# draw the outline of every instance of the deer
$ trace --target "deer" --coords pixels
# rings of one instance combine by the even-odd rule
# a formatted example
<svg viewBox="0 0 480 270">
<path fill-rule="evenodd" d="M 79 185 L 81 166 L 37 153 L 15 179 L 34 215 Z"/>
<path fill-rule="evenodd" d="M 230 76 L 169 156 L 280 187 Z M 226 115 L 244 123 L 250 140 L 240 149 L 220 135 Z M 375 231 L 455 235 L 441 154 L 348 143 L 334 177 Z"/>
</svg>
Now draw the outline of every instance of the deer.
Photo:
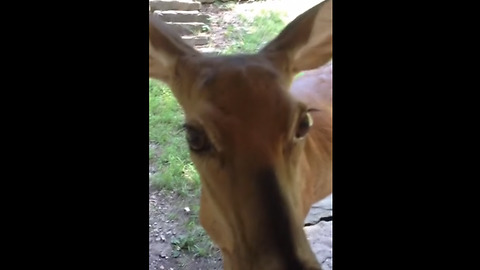
<svg viewBox="0 0 480 270">
<path fill-rule="evenodd" d="M 244 54 L 208 56 L 201 53 L 186 43 L 157 16 L 150 14 L 149 23 L 149 77 L 166 83 L 184 112 L 184 128 L 191 159 L 200 177 L 201 185 L 199 221 L 211 239 L 220 248 L 224 270 L 306 270 L 321 269 L 303 230 L 303 222 L 312 204 L 332 194 L 332 0 L 325 0 L 304 12 L 287 25 L 276 37 L 254 54 Z"/>
</svg>

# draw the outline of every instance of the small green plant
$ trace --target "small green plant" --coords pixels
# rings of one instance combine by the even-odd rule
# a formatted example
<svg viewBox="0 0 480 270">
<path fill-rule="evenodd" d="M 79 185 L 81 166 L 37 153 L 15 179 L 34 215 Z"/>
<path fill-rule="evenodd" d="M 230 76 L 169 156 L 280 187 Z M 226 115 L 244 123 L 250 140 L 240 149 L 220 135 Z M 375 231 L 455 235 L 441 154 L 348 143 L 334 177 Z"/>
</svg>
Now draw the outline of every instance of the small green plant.
<svg viewBox="0 0 480 270">
<path fill-rule="evenodd" d="M 206 32 L 210 32 L 211 29 L 210 28 L 208 25 L 203 25 L 201 29 L 201 32 L 205 33 Z"/>
<path fill-rule="evenodd" d="M 172 250 L 172 254 L 179 254 L 182 250 L 191 253 L 193 253 L 195 257 L 204 257 L 211 256 L 215 251 L 219 252 L 218 251 L 208 236 L 203 228 L 199 225 L 198 216 L 199 206 L 194 206 L 187 221 L 186 222 L 185 227 L 187 232 L 185 234 L 179 235 L 172 239 L 171 243 L 173 248 Z"/>
</svg>

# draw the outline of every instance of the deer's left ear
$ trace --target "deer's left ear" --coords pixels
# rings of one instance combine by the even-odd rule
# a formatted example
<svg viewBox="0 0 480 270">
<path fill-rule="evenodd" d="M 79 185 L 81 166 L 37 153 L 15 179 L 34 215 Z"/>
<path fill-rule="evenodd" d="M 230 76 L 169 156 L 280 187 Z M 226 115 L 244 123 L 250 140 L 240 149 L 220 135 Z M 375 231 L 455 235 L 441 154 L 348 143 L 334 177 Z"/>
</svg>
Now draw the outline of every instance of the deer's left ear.
<svg viewBox="0 0 480 270">
<path fill-rule="evenodd" d="M 283 54 L 289 62 L 288 65 L 294 73 L 304 70 L 314 69 L 327 63 L 332 57 L 332 0 L 325 0 L 299 16 L 293 21 L 272 41 L 260 51 L 260 54 L 277 53 Z"/>
<path fill-rule="evenodd" d="M 170 84 L 175 73 L 174 71 L 179 57 L 186 55 L 198 54 L 200 53 L 184 42 L 177 33 L 173 32 L 171 28 L 155 15 L 150 14 L 149 21 L 149 76 L 152 78 L 158 79 L 168 84 Z"/>
</svg>

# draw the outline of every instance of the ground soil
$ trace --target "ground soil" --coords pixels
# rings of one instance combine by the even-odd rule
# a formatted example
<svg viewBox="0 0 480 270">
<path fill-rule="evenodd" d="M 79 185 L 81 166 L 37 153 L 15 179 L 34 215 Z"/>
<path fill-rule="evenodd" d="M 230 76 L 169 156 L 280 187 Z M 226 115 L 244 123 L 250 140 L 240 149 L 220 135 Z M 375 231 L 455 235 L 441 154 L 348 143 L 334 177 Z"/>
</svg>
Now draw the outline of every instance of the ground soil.
<svg viewBox="0 0 480 270">
<path fill-rule="evenodd" d="M 193 203 L 199 204 L 193 199 L 186 199 L 170 191 L 162 190 L 157 190 L 151 186 L 150 191 L 149 209 L 150 213 L 149 224 L 149 270 L 156 270 L 163 269 L 168 270 L 187 269 L 210 270 L 223 269 L 222 266 L 221 256 L 218 250 L 209 257 L 196 257 L 193 253 L 186 251 L 175 252 L 171 243 L 172 239 L 176 236 L 187 233 L 184 225 L 190 213 L 184 210 L 185 207 L 191 207 Z"/>
</svg>

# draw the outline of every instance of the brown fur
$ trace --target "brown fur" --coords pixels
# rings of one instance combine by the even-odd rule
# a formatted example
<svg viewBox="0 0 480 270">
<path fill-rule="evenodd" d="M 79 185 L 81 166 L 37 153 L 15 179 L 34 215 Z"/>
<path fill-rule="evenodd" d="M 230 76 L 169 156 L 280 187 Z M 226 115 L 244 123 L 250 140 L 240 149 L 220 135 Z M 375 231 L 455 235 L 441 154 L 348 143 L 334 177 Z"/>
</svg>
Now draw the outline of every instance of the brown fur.
<svg viewBox="0 0 480 270">
<path fill-rule="evenodd" d="M 200 213 L 200 222 L 212 239 L 221 249 L 226 270 L 243 269 L 321 269 L 311 249 L 303 230 L 303 221 L 313 203 L 332 193 L 332 148 L 331 63 L 325 65 L 331 58 L 331 0 L 327 0 L 304 13 L 286 27 L 282 33 L 257 54 L 251 55 L 208 57 L 203 56 L 185 44 L 157 18 L 150 15 L 150 77 L 162 80 L 168 84 L 185 113 L 186 123 L 204 132 L 211 143 L 213 150 L 203 153 L 191 152 L 191 157 L 201 178 L 202 186 Z M 295 135 L 300 122 L 308 109 L 316 109 L 309 113 L 314 121 L 306 138 L 296 139 Z M 320 66 L 324 67 L 309 71 L 292 83 L 294 75 L 299 71 L 312 69 Z"/>
</svg>

